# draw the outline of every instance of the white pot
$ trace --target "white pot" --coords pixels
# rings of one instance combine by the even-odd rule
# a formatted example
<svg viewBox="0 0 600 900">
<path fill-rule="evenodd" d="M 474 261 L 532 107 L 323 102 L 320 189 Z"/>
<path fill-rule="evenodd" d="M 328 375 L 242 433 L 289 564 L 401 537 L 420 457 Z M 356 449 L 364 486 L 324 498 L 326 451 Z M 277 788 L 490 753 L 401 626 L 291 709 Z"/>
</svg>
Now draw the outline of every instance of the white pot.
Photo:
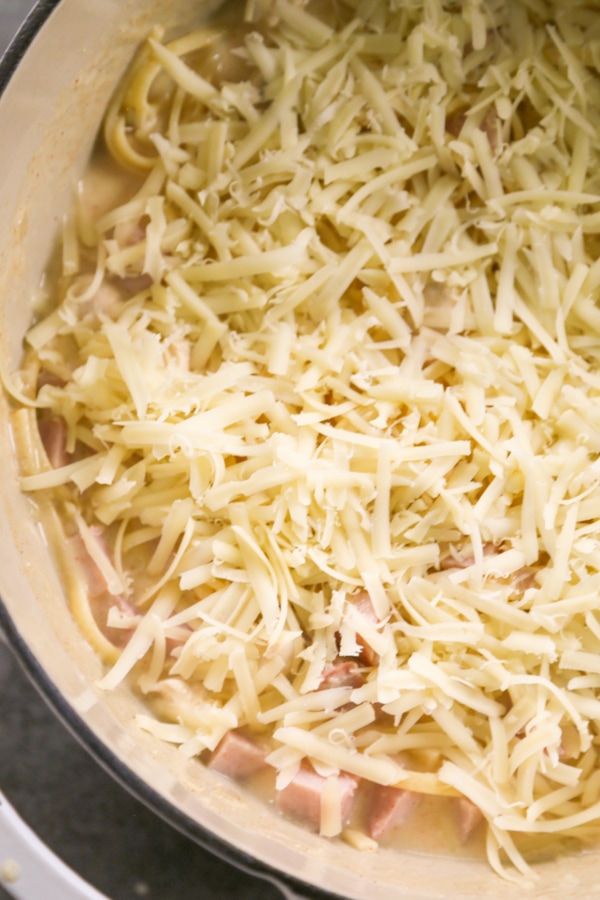
<svg viewBox="0 0 600 900">
<path fill-rule="evenodd" d="M 278 816 L 273 809 L 194 761 L 184 761 L 176 751 L 140 732 L 132 721 L 140 702 L 125 688 L 108 695 L 94 687 L 102 667 L 70 618 L 62 589 L 28 499 L 20 493 L 8 424 L 6 398 L 0 397 L 0 455 L 4 468 L 0 491 L 0 622 L 12 645 L 54 709 L 93 755 L 125 786 L 176 827 L 216 853 L 255 873 L 279 879 L 311 896 L 337 895 L 358 900 L 416 900 L 420 898 L 514 898 L 522 898 L 524 889 L 501 881 L 482 860 L 409 854 L 384 850 L 363 854 L 341 843 L 327 841 Z M 23 335 L 31 318 L 30 300 L 43 271 L 76 178 L 84 166 L 110 93 L 136 47 L 155 21 L 179 29 L 197 22 L 210 8 L 206 0 L 41 0 L 0 69 L 0 173 L 0 360 L 9 371 L 17 365 Z M 597 898 L 600 856 L 589 853 L 541 864 L 537 885 L 526 892 L 527 898 Z"/>
</svg>

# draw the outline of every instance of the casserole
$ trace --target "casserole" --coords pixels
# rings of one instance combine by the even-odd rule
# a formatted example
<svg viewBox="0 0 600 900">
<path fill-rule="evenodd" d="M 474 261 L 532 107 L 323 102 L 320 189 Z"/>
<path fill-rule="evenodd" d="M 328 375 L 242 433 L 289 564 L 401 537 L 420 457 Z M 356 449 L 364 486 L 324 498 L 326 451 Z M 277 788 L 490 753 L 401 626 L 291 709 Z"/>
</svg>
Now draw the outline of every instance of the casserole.
<svg viewBox="0 0 600 900">
<path fill-rule="evenodd" d="M 98 694 L 93 686 L 100 674 L 99 663 L 82 641 L 65 608 L 61 590 L 28 505 L 19 492 L 15 468 L 3 487 L 2 592 L 6 632 L 51 700 L 87 744 L 121 780 L 186 833 L 202 842 L 222 841 L 239 863 L 252 858 L 265 875 L 277 871 L 307 891 L 326 888 L 337 895 L 360 898 L 377 890 L 378 896 L 451 897 L 447 885 L 454 884 L 455 896 L 517 896 L 521 890 L 499 883 L 480 862 L 448 858 L 434 868 L 426 857 L 382 852 L 368 858 L 341 846 L 326 843 L 277 818 L 257 802 L 141 734 L 130 724 L 139 703 L 125 690 L 108 698 Z M 6 175 L 2 200 L 6 214 L 0 234 L 3 308 L 2 354 L 8 368 L 13 367 L 32 311 L 21 299 L 33 293 L 51 249 L 56 224 L 66 208 L 74 178 L 86 162 L 103 108 L 135 45 L 157 18 L 176 29 L 189 25 L 184 4 L 135 3 L 98 5 L 65 0 L 58 4 L 41 4 L 32 22 L 49 13 L 46 25 L 38 32 L 3 97 L 0 116 L 6 116 L 3 133 L 10 136 L 0 148 L 0 160 Z M 572 858 L 563 870 L 558 862 L 540 866 L 539 897 L 548 897 L 579 880 L 584 897 L 592 855 Z M 5 425 L 3 436 L 5 459 L 11 458 L 10 437 Z M 14 54 L 7 58 L 7 73 L 17 63 Z M 44 63 L 43 91 L 37 65 Z"/>
</svg>

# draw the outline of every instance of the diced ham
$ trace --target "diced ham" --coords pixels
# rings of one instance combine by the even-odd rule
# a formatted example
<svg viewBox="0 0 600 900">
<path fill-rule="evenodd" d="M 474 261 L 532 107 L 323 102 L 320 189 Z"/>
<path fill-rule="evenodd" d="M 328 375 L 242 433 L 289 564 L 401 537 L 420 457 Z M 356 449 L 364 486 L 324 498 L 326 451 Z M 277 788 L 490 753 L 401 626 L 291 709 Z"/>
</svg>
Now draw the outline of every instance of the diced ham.
<svg viewBox="0 0 600 900">
<path fill-rule="evenodd" d="M 357 610 L 369 621 L 374 624 L 376 624 L 380 621 L 375 610 L 373 603 L 369 594 L 367 591 L 362 591 L 351 598 L 351 601 Z"/>
<path fill-rule="evenodd" d="M 58 375 L 42 368 L 38 376 L 37 383 L 37 389 L 38 391 L 43 387 L 47 385 L 58 387 L 63 387 L 65 384 L 65 380 Z"/>
<path fill-rule="evenodd" d="M 492 152 L 495 153 L 500 145 L 501 141 L 501 135 L 502 121 L 498 115 L 495 107 L 491 106 L 486 112 L 479 126 L 480 130 L 486 134 Z M 447 117 L 445 125 L 447 131 L 455 138 L 459 138 L 467 119 L 467 112 L 458 112 Z"/>
<path fill-rule="evenodd" d="M 105 592 L 90 599 L 90 608 L 95 621 L 102 633 L 117 647 L 124 647 L 128 642 L 135 629 L 133 621 L 131 627 L 112 627 L 107 624 L 109 610 L 115 607 L 128 619 L 137 620 L 137 611 L 129 600 L 121 595 L 112 595 Z"/>
<path fill-rule="evenodd" d="M 466 843 L 471 836 L 483 820 L 484 816 L 480 809 L 471 801 L 464 797 L 460 797 L 455 800 L 455 805 L 459 838 L 462 844 Z"/>
<path fill-rule="evenodd" d="M 116 225 L 114 231 L 114 235 L 121 247 L 129 247 L 139 243 L 145 238 L 147 222 L 143 219 L 138 221 L 133 221 L 123 222 Z"/>
<path fill-rule="evenodd" d="M 522 595 L 526 590 L 537 586 L 537 577 L 540 570 L 540 566 L 525 566 L 505 577 L 490 575 L 490 583 L 494 582 L 500 586 L 509 586 L 515 595 Z M 473 554 L 458 550 L 451 549 L 440 561 L 439 568 L 444 571 L 467 568 L 474 565 L 475 561 Z M 483 554 L 484 558 L 492 557 L 499 552 L 498 547 L 492 543 L 486 543 L 483 547 Z"/>
<path fill-rule="evenodd" d="M 526 566 L 514 573 L 511 577 L 511 582 L 514 588 L 518 593 L 522 594 L 528 589 L 539 585 L 537 583 L 537 576 L 539 573 L 539 567 L 531 566 Z"/>
<path fill-rule="evenodd" d="M 481 129 L 486 135 L 493 154 L 497 151 L 501 143 L 501 137 L 502 121 L 498 115 L 494 105 L 488 108 L 480 126 Z"/>
<path fill-rule="evenodd" d="M 122 277 L 114 276 L 108 281 L 104 281 L 93 296 L 87 301 L 79 304 L 79 310 L 80 314 L 94 313 L 98 315 L 116 316 L 122 307 L 124 301 L 138 293 L 149 288 L 153 283 L 151 275 L 145 274 Z"/>
<path fill-rule="evenodd" d="M 109 315 L 117 307 L 122 304 L 122 297 L 117 288 L 110 284 L 104 282 L 99 288 L 90 301 L 89 305 L 95 313 Z"/>
<path fill-rule="evenodd" d="M 251 777 L 264 769 L 267 765 L 265 761 L 268 751 L 255 741 L 232 729 L 222 739 L 208 761 L 208 767 L 214 769 L 235 780 L 243 780 Z"/>
<path fill-rule="evenodd" d="M 337 660 L 325 667 L 319 687 L 319 690 L 342 687 L 350 687 L 354 688 L 362 686 L 365 681 L 364 676 L 361 671 L 356 662 L 349 660 Z"/>
<path fill-rule="evenodd" d="M 88 596 L 94 598 L 107 592 L 108 588 L 106 578 L 94 560 L 90 555 L 81 535 L 78 533 L 69 538 L 69 544 L 70 556 L 78 567 L 85 579 Z M 89 530 L 94 539 L 97 543 L 102 553 L 109 557 L 102 529 L 92 526 Z"/>
<path fill-rule="evenodd" d="M 445 125 L 446 129 L 453 137 L 458 138 L 466 121 L 466 114 L 462 113 L 455 113 L 448 116 L 446 119 Z"/>
<path fill-rule="evenodd" d="M 78 313 L 82 316 L 90 314 L 103 315 L 110 315 L 123 303 L 123 296 L 115 286 L 105 281 L 101 284 L 96 292 L 88 300 L 78 302 Z"/>
<path fill-rule="evenodd" d="M 68 538 L 70 557 L 84 580 L 91 611 L 98 626 L 104 635 L 114 644 L 120 647 L 126 644 L 134 630 L 133 623 L 131 628 L 115 628 L 107 625 L 108 611 L 114 606 L 125 616 L 133 619 L 137 614 L 137 610 L 128 598 L 121 595 L 110 593 L 106 579 L 104 575 L 90 554 L 80 534 L 76 534 Z M 90 533 L 97 542 L 102 552 L 108 557 L 108 552 L 102 529 L 95 527 L 90 527 Z"/>
<path fill-rule="evenodd" d="M 41 440 L 47 455 L 49 461 L 53 468 L 59 468 L 67 464 L 68 460 L 66 449 L 67 429 L 65 420 L 61 416 L 51 415 L 47 415 L 41 417 L 38 421 L 38 428 Z"/>
<path fill-rule="evenodd" d="M 389 786 L 373 785 L 370 790 L 369 804 L 367 812 L 366 825 L 368 833 L 373 839 L 377 840 L 390 830 L 399 825 L 409 820 L 421 800 L 421 795 L 413 791 L 407 791 Z"/>
<path fill-rule="evenodd" d="M 114 278 L 115 283 L 124 293 L 127 298 L 148 289 L 153 285 L 153 278 L 147 273 L 142 273 L 137 275 L 126 276 L 122 278 Z"/>
<path fill-rule="evenodd" d="M 318 832 L 321 824 L 321 798 L 323 789 L 327 779 L 308 768 L 301 768 L 288 785 L 276 793 L 276 801 L 278 808 L 283 812 L 301 821 Z M 356 779 L 343 773 L 337 776 L 340 790 L 341 816 L 343 822 L 347 821 L 351 813 L 354 802 L 357 785 Z"/>
</svg>

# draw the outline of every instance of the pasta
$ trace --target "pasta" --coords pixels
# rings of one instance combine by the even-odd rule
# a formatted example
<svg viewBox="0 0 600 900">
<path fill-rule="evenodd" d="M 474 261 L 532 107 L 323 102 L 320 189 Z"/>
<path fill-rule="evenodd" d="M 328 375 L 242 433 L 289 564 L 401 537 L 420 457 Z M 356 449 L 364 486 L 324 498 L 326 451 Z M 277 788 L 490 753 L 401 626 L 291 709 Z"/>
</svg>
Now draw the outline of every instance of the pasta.
<svg viewBox="0 0 600 900">
<path fill-rule="evenodd" d="M 13 428 L 23 465 L 22 488 L 38 499 L 62 565 L 73 615 L 108 667 L 99 685 L 109 691 L 127 679 L 149 699 L 140 727 L 240 779 L 271 771 L 280 807 L 323 833 L 366 847 L 411 816 L 421 794 L 454 805 L 466 841 L 484 818 L 488 861 L 503 876 L 532 875 L 526 852 L 551 834 L 585 843 L 597 834 L 600 809 L 599 755 L 600 419 L 600 267 L 600 22 L 595 2 L 391 0 L 303 3 L 294 0 L 248 1 L 242 22 L 228 20 L 169 41 L 155 28 L 118 89 L 105 118 L 103 139 L 123 186 L 119 200 L 105 207 L 85 179 L 73 214 L 66 222 L 48 307 L 28 331 L 23 365 L 6 386 L 16 399 Z M 362 791 L 367 814 L 352 812 Z"/>
</svg>

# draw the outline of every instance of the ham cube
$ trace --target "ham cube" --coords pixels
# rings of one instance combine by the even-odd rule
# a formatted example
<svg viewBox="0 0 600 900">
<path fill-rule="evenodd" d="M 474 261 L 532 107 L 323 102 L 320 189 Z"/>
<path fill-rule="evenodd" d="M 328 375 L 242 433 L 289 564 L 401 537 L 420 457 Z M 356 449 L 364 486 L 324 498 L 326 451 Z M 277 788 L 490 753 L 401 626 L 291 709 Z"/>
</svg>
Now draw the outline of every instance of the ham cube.
<svg viewBox="0 0 600 900">
<path fill-rule="evenodd" d="M 357 688 L 363 685 L 365 681 L 364 677 L 358 666 L 354 661 L 348 660 L 338 660 L 328 665 L 324 668 L 322 678 L 319 686 L 319 690 L 343 687 Z"/>
<path fill-rule="evenodd" d="M 123 647 L 129 640 L 134 630 L 134 622 L 138 614 L 135 605 L 124 595 L 111 593 L 106 577 L 90 554 L 80 534 L 76 534 L 68 538 L 70 557 L 84 584 L 93 618 L 103 635 L 116 646 Z M 131 627 L 112 627 L 107 624 L 109 609 L 116 607 L 125 618 L 133 620 Z M 90 535 L 97 544 L 100 551 L 111 561 L 102 529 L 93 526 L 89 530 Z"/>
<path fill-rule="evenodd" d="M 208 767 L 214 769 L 235 780 L 243 780 L 251 777 L 266 767 L 266 761 L 267 751 L 261 745 L 237 731 L 231 730 L 222 739 L 208 761 Z"/>
<path fill-rule="evenodd" d="M 316 831 L 320 831 L 321 823 L 321 801 L 323 789 L 327 779 L 317 774 L 312 769 L 301 768 L 288 785 L 277 792 L 276 801 L 278 808 L 283 812 L 299 820 Z M 344 823 L 351 815 L 357 784 L 356 779 L 346 774 L 337 775 L 339 789 L 341 819 Z"/>
<path fill-rule="evenodd" d="M 413 791 L 409 791 L 389 786 L 373 785 L 370 795 L 366 825 L 368 833 L 373 839 L 377 840 L 390 830 L 399 825 L 409 820 L 421 799 L 421 795 Z"/>
<path fill-rule="evenodd" d="M 355 607 L 367 620 L 373 624 L 378 624 L 379 620 L 371 599 L 367 591 L 362 591 L 351 599 Z"/>
<path fill-rule="evenodd" d="M 39 418 L 38 427 L 40 437 L 50 463 L 53 468 L 59 468 L 67 464 L 68 460 L 66 449 L 67 430 L 65 421 L 61 416 L 50 415 Z"/>
<path fill-rule="evenodd" d="M 461 844 L 465 844 L 483 820 L 484 816 L 480 809 L 471 801 L 464 797 L 456 798 L 455 804 L 457 819 L 458 833 Z"/>
<path fill-rule="evenodd" d="M 68 539 L 71 557 L 80 571 L 85 581 L 88 597 L 93 598 L 108 592 L 109 587 L 105 576 L 90 554 L 80 534 L 76 534 Z M 90 535 L 98 546 L 100 552 L 110 561 L 110 557 L 102 529 L 92 526 L 89 530 Z"/>
<path fill-rule="evenodd" d="M 486 112 L 480 126 L 481 130 L 486 134 L 492 154 L 496 152 L 501 145 L 502 139 L 502 122 L 494 106 L 491 106 Z"/>
<path fill-rule="evenodd" d="M 88 303 L 86 311 L 92 311 L 97 314 L 110 315 L 118 306 L 122 304 L 122 298 L 118 290 L 112 284 L 102 283 L 97 291 Z"/>
<path fill-rule="evenodd" d="M 111 643 L 121 649 L 127 644 L 135 629 L 135 624 L 138 618 L 137 610 L 128 599 L 120 595 L 112 595 L 104 593 L 89 598 L 91 611 L 98 628 Z M 132 623 L 130 627 L 114 627 L 108 625 L 109 610 L 116 608 L 124 617 Z"/>
<path fill-rule="evenodd" d="M 142 273 L 137 275 L 126 276 L 122 278 L 115 278 L 115 282 L 123 291 L 127 298 L 135 295 L 140 292 L 149 290 L 153 283 L 152 277 L 146 273 Z M 145 229 L 137 234 L 139 240 L 143 239 L 145 235 Z"/>
<path fill-rule="evenodd" d="M 492 154 L 499 149 L 502 139 L 502 122 L 497 113 L 495 107 L 489 107 L 479 126 L 480 130 L 486 134 Z M 467 119 L 467 112 L 465 112 L 451 114 L 447 117 L 445 125 L 447 131 L 455 138 L 459 138 Z"/>
</svg>

